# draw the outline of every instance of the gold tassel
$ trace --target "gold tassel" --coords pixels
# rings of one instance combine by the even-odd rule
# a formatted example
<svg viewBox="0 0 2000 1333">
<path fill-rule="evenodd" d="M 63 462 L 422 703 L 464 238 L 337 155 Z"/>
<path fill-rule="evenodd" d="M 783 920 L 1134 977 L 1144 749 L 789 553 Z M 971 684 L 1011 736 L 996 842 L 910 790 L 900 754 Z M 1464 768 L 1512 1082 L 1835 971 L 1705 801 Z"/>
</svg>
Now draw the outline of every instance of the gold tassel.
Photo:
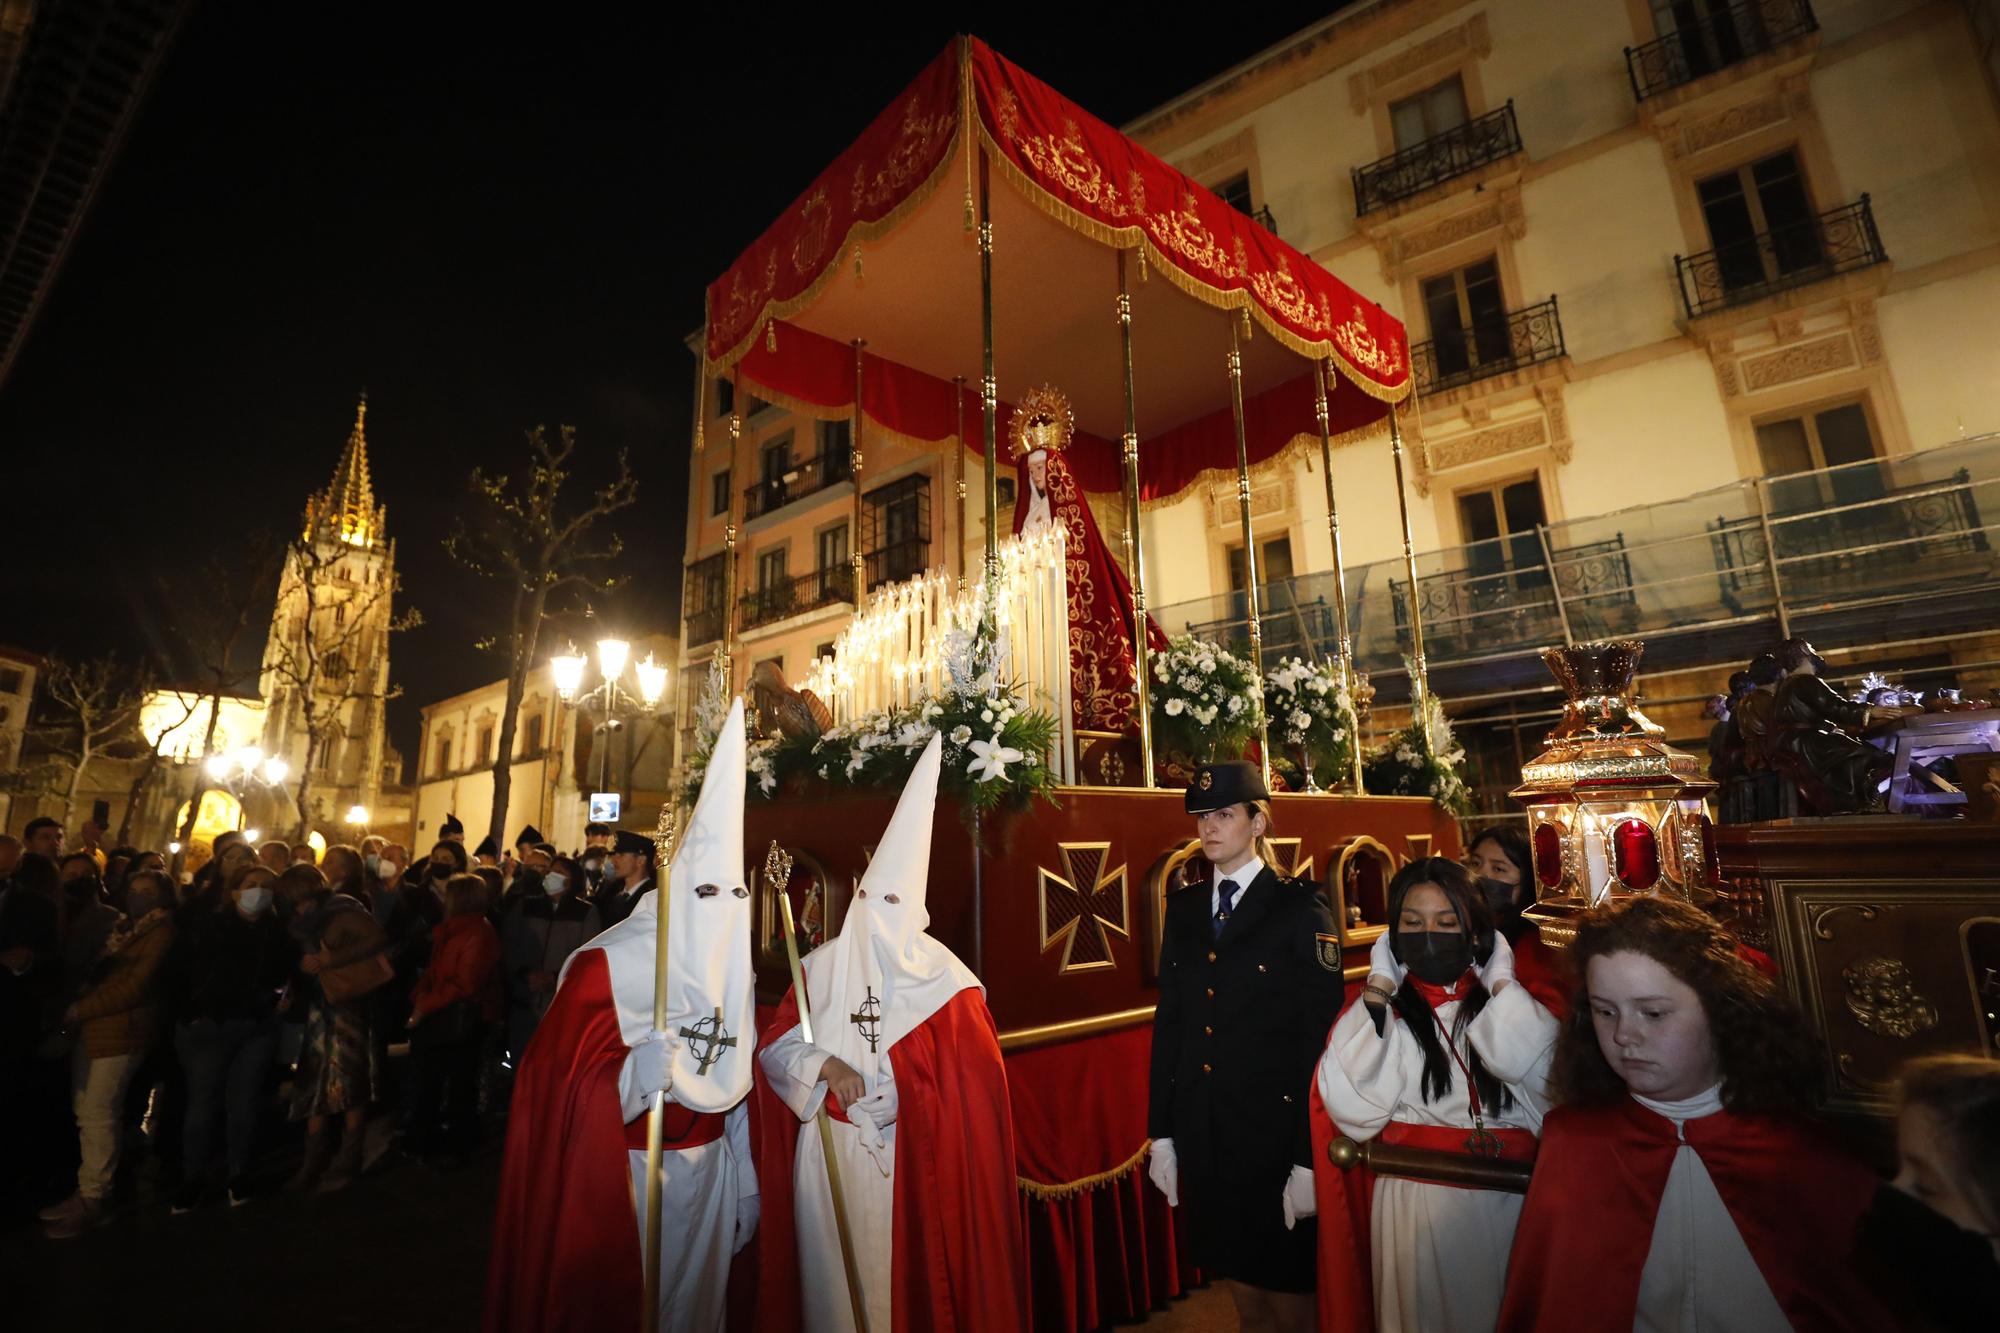
<svg viewBox="0 0 2000 1333">
<path fill-rule="evenodd" d="M 1148 268 L 1146 245 L 1142 243 L 1138 248 L 1138 263 L 1139 279 L 1142 284 L 1146 282 L 1148 277 Z"/>
<path fill-rule="evenodd" d="M 766 333 L 765 346 L 767 353 L 776 353 L 775 332 L 775 320 L 766 324 Z"/>
<path fill-rule="evenodd" d="M 1245 341 L 1251 340 L 1253 333 L 1253 326 L 1250 314 L 1249 307 L 1240 307 L 1240 313 L 1242 328 L 1242 335 Z"/>
<path fill-rule="evenodd" d="M 864 278 L 863 262 L 861 246 L 857 242 L 854 253 L 854 273 L 857 284 L 861 283 Z"/>
<path fill-rule="evenodd" d="M 963 222 L 964 230 L 969 234 L 976 231 L 976 219 L 974 199 L 969 184 L 964 197 Z"/>
<path fill-rule="evenodd" d="M 1122 1163 L 1110 1169 L 1071 1181 L 1053 1184 L 1035 1181 L 1017 1175 L 1017 1189 L 1030 1198 L 1041 1200 L 1061 1200 L 1110 1184 L 1135 1172 L 1149 1155 L 1152 1139 L 1143 1143 L 1135 1154 Z"/>
</svg>

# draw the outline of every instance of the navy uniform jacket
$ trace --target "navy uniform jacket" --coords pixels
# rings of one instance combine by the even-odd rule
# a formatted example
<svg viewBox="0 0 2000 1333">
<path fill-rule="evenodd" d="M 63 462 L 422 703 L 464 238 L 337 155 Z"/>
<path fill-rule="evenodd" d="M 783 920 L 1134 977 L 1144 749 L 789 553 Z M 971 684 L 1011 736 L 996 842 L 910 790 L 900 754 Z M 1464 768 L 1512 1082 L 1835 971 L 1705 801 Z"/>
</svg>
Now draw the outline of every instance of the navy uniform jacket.
<svg viewBox="0 0 2000 1333">
<path fill-rule="evenodd" d="M 1284 1232 L 1279 1196 L 1292 1166 L 1313 1166 L 1307 1103 L 1317 1064 L 1342 1001 L 1343 981 L 1336 925 L 1327 902 L 1310 883 L 1282 880 L 1268 865 L 1240 895 L 1219 939 L 1212 933 L 1212 884 L 1192 885 L 1168 897 L 1152 1047 L 1148 1135 L 1173 1139 L 1185 1201 L 1193 1211 L 1197 1263 L 1272 1289 L 1310 1290 L 1309 1240 L 1305 1272 L 1288 1281 L 1270 1272 L 1259 1282 L 1254 1270 L 1279 1257 L 1256 1253 L 1261 1244 L 1289 1251 L 1308 1236 Z"/>
</svg>

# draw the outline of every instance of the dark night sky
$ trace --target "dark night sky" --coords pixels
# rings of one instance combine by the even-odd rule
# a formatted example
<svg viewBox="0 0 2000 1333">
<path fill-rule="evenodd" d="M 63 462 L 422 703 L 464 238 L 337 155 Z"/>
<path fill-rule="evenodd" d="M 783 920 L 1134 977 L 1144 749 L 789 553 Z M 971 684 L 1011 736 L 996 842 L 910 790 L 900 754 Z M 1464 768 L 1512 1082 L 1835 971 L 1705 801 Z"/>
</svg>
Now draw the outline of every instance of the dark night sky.
<svg viewBox="0 0 2000 1333">
<path fill-rule="evenodd" d="M 294 523 L 307 494 L 326 484 L 365 384 L 373 481 L 397 544 L 405 597 L 428 621 L 393 644 L 392 736 L 408 755 L 420 705 L 497 677 L 498 661 L 471 650 L 501 605 L 494 589 L 453 568 L 438 546 L 474 463 L 504 469 L 521 455 L 520 431 L 538 422 L 575 424 L 594 473 L 625 447 L 641 479 L 641 503 L 621 517 L 634 587 L 605 612 L 607 624 L 633 632 L 677 623 L 692 363 L 681 339 L 700 322 L 702 289 L 965 23 L 1017 62 L 1117 125 L 1305 26 L 1335 6 L 1237 6 L 1194 38 L 1153 11 L 1127 10 L 1103 31 L 1078 26 L 1082 6 L 1036 12 L 1006 5 L 897 23 L 845 6 L 815 17 L 744 7 L 741 28 L 642 6 L 475 10 L 398 3 L 322 6 L 197 3 L 106 179 L 0 398 L 9 555 L 0 562 L 0 640 L 42 652 L 138 651 L 173 612 L 148 593 L 149 579 L 195 565 L 245 531 Z"/>
</svg>

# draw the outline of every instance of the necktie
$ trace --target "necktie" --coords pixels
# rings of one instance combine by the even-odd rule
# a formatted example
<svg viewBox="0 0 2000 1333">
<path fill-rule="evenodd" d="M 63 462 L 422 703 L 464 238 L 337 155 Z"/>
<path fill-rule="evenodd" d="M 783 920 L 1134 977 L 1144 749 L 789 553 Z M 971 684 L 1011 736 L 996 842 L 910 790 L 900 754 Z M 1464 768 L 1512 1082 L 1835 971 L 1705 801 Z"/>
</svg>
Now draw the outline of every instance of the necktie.
<svg viewBox="0 0 2000 1333">
<path fill-rule="evenodd" d="M 1219 886 L 1220 906 L 1213 919 L 1213 931 L 1215 938 L 1219 937 L 1229 917 L 1235 898 L 1240 891 L 1240 886 L 1232 880 L 1224 879 Z"/>
</svg>

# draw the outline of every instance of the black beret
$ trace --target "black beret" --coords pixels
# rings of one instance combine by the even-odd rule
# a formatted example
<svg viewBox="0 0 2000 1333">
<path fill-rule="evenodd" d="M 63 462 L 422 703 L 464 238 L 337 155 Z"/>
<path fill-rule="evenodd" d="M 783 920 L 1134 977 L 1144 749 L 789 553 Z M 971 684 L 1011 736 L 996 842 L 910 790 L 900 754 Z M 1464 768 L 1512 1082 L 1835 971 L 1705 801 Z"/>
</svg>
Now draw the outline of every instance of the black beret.
<svg viewBox="0 0 2000 1333">
<path fill-rule="evenodd" d="M 1185 810 L 1191 814 L 1200 814 L 1234 805 L 1269 799 L 1270 795 L 1258 765 L 1242 760 L 1199 765 L 1185 793 Z"/>
<path fill-rule="evenodd" d="M 645 856 L 650 860 L 656 853 L 655 843 L 646 836 L 626 830 L 619 830 L 615 835 L 612 850 L 616 854 L 628 854 Z"/>
<path fill-rule="evenodd" d="M 457 818 L 455 813 L 447 813 L 440 829 L 440 836 L 448 836 L 456 834 L 462 837 L 464 832 L 464 826 Z"/>
<path fill-rule="evenodd" d="M 544 841 L 543 835 L 531 824 L 525 826 L 515 839 L 515 843 L 517 847 L 523 844 L 534 845 Z"/>
<path fill-rule="evenodd" d="M 500 854 L 493 838 L 489 833 L 474 850 L 474 856 L 489 856 L 496 857 Z"/>
</svg>

